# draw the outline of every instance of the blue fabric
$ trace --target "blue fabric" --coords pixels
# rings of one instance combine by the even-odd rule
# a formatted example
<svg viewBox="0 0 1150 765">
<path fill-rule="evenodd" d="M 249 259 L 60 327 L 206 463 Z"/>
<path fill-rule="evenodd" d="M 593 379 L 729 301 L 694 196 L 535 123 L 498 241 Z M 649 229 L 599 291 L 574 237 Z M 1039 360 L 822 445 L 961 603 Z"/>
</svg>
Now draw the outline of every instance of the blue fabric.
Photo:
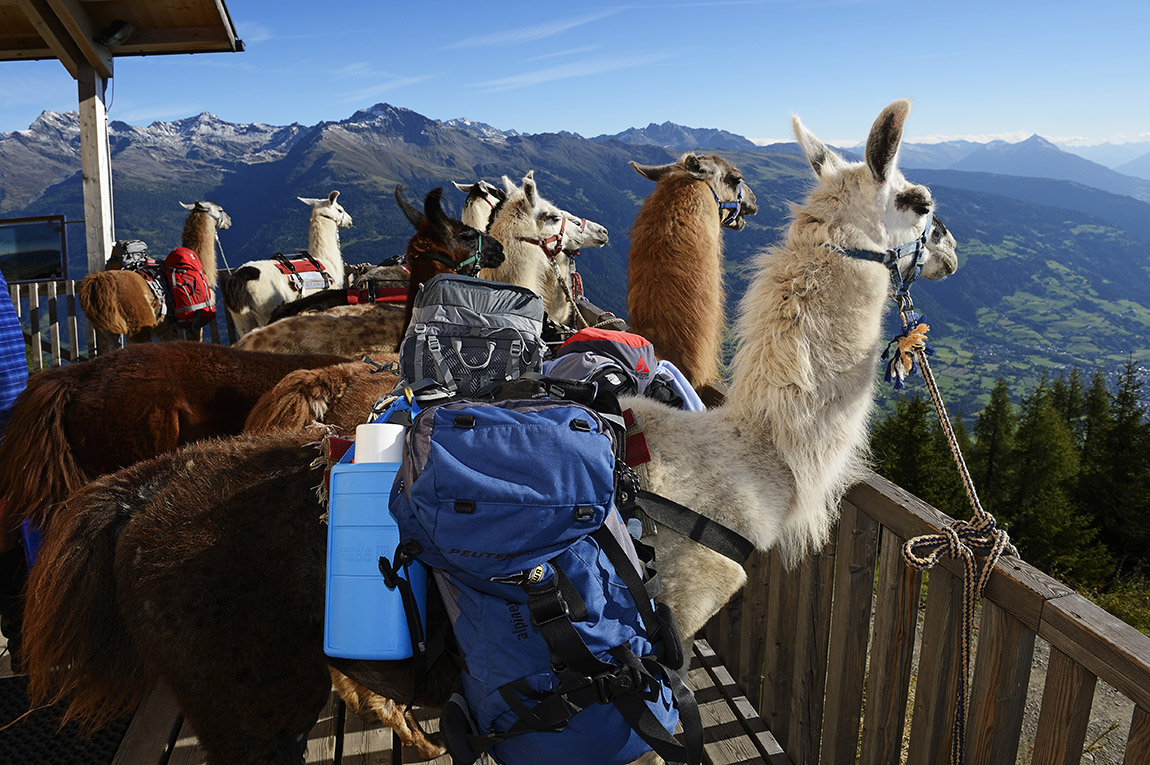
<svg viewBox="0 0 1150 765">
<path fill-rule="evenodd" d="M 28 379 L 28 368 L 24 335 L 15 307 L 10 298 L 7 283 L 0 274 L 0 286 L 4 294 L 0 299 L 0 439 L 10 416 L 15 400 L 24 389 Z"/>
<path fill-rule="evenodd" d="M 684 376 L 670 361 L 660 360 L 657 366 L 657 374 L 665 373 L 670 379 L 671 386 L 683 399 L 683 409 L 689 411 L 704 411 L 705 407 L 697 393 Z"/>
</svg>

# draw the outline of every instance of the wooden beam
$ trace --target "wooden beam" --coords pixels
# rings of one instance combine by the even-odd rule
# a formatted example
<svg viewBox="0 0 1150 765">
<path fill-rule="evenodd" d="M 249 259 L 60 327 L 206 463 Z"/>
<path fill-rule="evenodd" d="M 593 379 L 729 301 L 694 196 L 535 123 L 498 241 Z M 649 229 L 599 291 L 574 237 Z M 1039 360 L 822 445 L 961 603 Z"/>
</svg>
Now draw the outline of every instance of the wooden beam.
<svg viewBox="0 0 1150 765">
<path fill-rule="evenodd" d="M 91 20 L 80 4 L 79 0 L 47 0 L 50 7 L 87 63 L 103 78 L 112 78 L 113 72 L 112 53 L 108 48 L 95 42 L 94 38 L 99 30 L 95 29 Z"/>
<path fill-rule="evenodd" d="M 116 56 L 173 53 L 214 52 L 235 50 L 235 38 L 227 30 L 213 26 L 202 27 L 180 27 L 146 28 L 139 29 L 123 44 L 117 47 Z"/>
<path fill-rule="evenodd" d="M 59 59 L 74 79 L 78 79 L 81 65 L 86 63 L 86 58 L 52 8 L 46 0 L 17 0 L 18 5 L 52 51 L 55 57 Z"/>
<path fill-rule="evenodd" d="M 105 263 L 110 254 L 114 242 L 112 183 L 105 98 L 106 81 L 94 68 L 84 64 L 79 67 L 78 80 L 82 178 L 87 251 L 88 273 L 103 271 Z"/>
<path fill-rule="evenodd" d="M 27 36 L 25 37 L 10 37 L 4 39 L 3 46 L 0 50 L 0 60 L 28 60 L 56 58 L 55 52 L 51 50 L 40 36 Z"/>
</svg>

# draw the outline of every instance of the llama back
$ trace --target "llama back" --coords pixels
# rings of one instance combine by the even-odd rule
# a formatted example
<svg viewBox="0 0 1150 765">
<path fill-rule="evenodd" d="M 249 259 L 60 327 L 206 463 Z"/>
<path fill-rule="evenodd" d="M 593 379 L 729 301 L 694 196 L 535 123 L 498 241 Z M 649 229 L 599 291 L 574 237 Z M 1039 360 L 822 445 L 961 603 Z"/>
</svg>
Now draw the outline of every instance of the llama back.
<svg viewBox="0 0 1150 765">
<path fill-rule="evenodd" d="M 68 444 L 64 421 L 65 408 L 83 386 L 89 370 L 83 365 L 74 365 L 45 371 L 32 376 L 16 401 L 6 428 L 6 436 L 0 443 L 0 496 L 5 499 L 0 511 L 0 542 L 8 541 L 24 519 L 42 526 L 46 510 L 85 484 L 91 478 L 77 463 Z"/>
<path fill-rule="evenodd" d="M 658 357 L 674 364 L 696 388 L 717 378 L 721 333 L 724 322 L 721 271 L 722 240 L 712 200 L 704 188 L 693 188 L 697 181 L 684 174 L 659 181 L 644 203 L 633 224 L 628 262 L 628 311 L 632 331 L 649 339 L 655 347 Z M 691 225 L 669 225 L 672 220 L 698 221 Z"/>
<path fill-rule="evenodd" d="M 115 270 L 90 274 L 84 277 L 77 286 L 77 299 L 84 314 L 95 328 L 114 334 L 134 335 L 142 329 L 157 325 L 156 310 L 153 306 L 151 292 L 142 276 L 132 271 Z"/>
<path fill-rule="evenodd" d="M 41 549 L 29 579 L 23 629 L 24 639 L 23 667 L 28 673 L 31 704 L 68 702 L 63 721 L 76 720 L 93 731 L 137 706 L 149 689 L 150 679 L 115 604 L 116 600 L 115 558 L 117 537 L 139 498 L 131 483 L 116 475 L 95 482 L 69 497 L 73 508 L 83 511 L 60 513 Z"/>
</svg>

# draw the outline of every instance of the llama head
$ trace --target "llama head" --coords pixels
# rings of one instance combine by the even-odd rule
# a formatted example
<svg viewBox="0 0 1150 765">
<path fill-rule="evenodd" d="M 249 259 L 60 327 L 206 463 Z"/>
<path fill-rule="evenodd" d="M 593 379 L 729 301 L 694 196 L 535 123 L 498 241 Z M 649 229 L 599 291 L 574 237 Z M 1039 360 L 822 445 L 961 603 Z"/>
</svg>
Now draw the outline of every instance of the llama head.
<svg viewBox="0 0 1150 765">
<path fill-rule="evenodd" d="M 490 232 L 505 242 L 517 239 L 538 244 L 550 253 L 557 253 L 562 250 L 572 252 L 581 248 L 603 246 L 607 241 L 607 231 L 605 227 L 567 213 L 545 199 L 539 194 L 532 170 L 525 175 L 521 187 L 517 185 L 506 176 L 501 177 L 508 196 L 499 206 L 489 228 Z"/>
<path fill-rule="evenodd" d="M 230 216 L 218 205 L 209 201 L 197 200 L 193 204 L 179 203 L 182 207 L 190 212 L 196 212 L 203 213 L 215 221 L 215 225 L 217 229 L 229 229 L 232 223 Z"/>
<path fill-rule="evenodd" d="M 310 198 L 296 197 L 302 202 L 312 208 L 311 216 L 313 220 L 320 217 L 327 218 L 335 222 L 337 228 L 349 228 L 352 224 L 352 218 L 337 201 L 340 192 L 336 190 L 331 192 L 328 198 Z"/>
<path fill-rule="evenodd" d="M 508 192 L 482 179 L 470 184 L 452 183 L 457 189 L 467 194 L 460 217 L 461 221 L 474 228 L 485 231 L 489 225 L 495 210 L 506 198 Z"/>
<path fill-rule="evenodd" d="M 502 264 L 504 256 L 502 246 L 494 237 L 488 236 L 458 220 L 450 218 L 443 209 L 443 188 L 435 188 L 425 197 L 424 209 L 421 213 L 403 200 L 401 192 L 403 187 L 399 185 L 396 190 L 396 198 L 406 215 L 416 228 L 416 232 L 409 241 L 406 252 L 407 262 L 414 267 L 424 263 L 431 273 L 455 272 L 473 275 L 480 268 L 495 268 Z"/>
<path fill-rule="evenodd" d="M 708 185 L 719 208 L 719 220 L 722 226 L 736 230 L 742 230 L 746 224 L 745 216 L 757 214 L 757 201 L 753 192 L 745 182 L 739 169 L 719 156 L 686 153 L 676 162 L 658 166 L 644 165 L 631 161 L 630 165 L 643 176 L 657 183 L 667 177 L 684 175 Z"/>
<path fill-rule="evenodd" d="M 902 99 L 887 106 L 874 122 L 867 139 L 864 162 L 847 162 L 810 132 L 796 115 L 792 117 L 792 125 L 799 144 L 819 182 L 799 212 L 799 217 L 826 225 L 829 242 L 843 249 L 858 249 L 881 253 L 913 241 L 932 223 L 920 274 L 927 279 L 941 279 L 958 269 L 954 238 L 934 213 L 935 203 L 927 186 L 908 181 L 897 167 L 897 156 L 906 119 L 910 111 L 910 101 Z M 909 268 L 914 256 L 907 254 L 900 262 L 900 269 Z"/>
</svg>

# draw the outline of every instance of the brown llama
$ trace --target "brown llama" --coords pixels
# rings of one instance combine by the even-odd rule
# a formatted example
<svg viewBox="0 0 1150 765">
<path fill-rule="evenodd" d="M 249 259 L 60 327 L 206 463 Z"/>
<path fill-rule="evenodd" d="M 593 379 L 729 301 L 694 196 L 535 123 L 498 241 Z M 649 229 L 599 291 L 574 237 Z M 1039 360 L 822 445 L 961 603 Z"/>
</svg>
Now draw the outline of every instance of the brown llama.
<svg viewBox="0 0 1150 765">
<path fill-rule="evenodd" d="M 315 369 L 297 370 L 287 375 L 255 404 L 244 423 L 243 431 L 251 433 L 278 430 L 301 430 L 315 424 L 325 425 L 335 433 L 353 434 L 357 425 L 369 421 L 372 406 L 382 397 L 392 392 L 397 384 L 397 377 L 394 373 L 360 361 L 355 361 Z M 380 365 L 396 364 L 399 358 L 395 353 L 371 358 Z"/>
<path fill-rule="evenodd" d="M 645 166 L 631 161 L 631 167 L 657 184 L 639 210 L 632 227 L 628 269 L 628 307 L 631 331 L 650 339 L 658 357 L 674 364 L 697 390 L 718 381 L 722 336 L 725 325 L 723 284 L 722 228 L 743 229 L 746 217 L 757 212 L 756 198 L 737 168 L 718 156 L 687 153 L 676 162 L 660 166 Z"/>
<path fill-rule="evenodd" d="M 134 344 L 85 362 L 51 369 L 35 374 L 15 402 L 0 449 L 0 494 L 5 500 L 0 509 L 0 550 L 11 548 L 23 519 L 49 528 L 60 502 L 76 489 L 96 477 L 205 437 L 238 434 L 246 417 L 259 398 L 288 373 L 299 368 L 327 366 L 344 360 L 334 355 L 292 355 L 257 353 L 224 346 L 187 341 Z"/>
<path fill-rule="evenodd" d="M 34 703 L 69 700 L 65 717 L 95 729 L 136 707 L 157 678 L 167 683 L 213 765 L 300 762 L 306 737 L 328 697 L 333 681 L 355 711 L 380 716 L 426 759 L 443 753 L 389 698 L 410 699 L 414 695 L 411 661 L 366 663 L 382 674 L 372 683 L 387 694 L 379 698 L 331 671 L 322 643 L 326 530 L 315 488 L 323 480 L 313 433 L 279 431 L 198 442 L 93 481 L 63 504 L 58 526 L 45 541 L 29 581 L 30 598 L 25 616 L 25 662 Z M 421 698 L 444 699 L 454 676 L 450 661 L 441 661 L 433 668 Z M 179 671 L 189 661 L 205 665 L 193 676 Z M 75 578 L 60 567 L 82 566 L 88 575 Z M 122 610 L 112 605 L 119 591 L 127 598 Z M 447 617 L 433 609 L 427 618 L 437 624 Z M 171 589 L 183 590 L 185 597 L 169 598 Z"/>
<path fill-rule="evenodd" d="M 109 335 L 125 335 L 129 342 L 147 342 L 155 338 L 171 339 L 178 335 L 173 316 L 167 313 L 162 299 L 151 289 L 143 275 L 133 270 L 114 269 L 86 275 L 77 286 L 77 298 L 82 310 L 94 328 Z M 181 246 L 191 249 L 199 257 L 209 289 L 214 293 L 218 277 L 217 254 L 218 230 L 231 227 L 231 217 L 217 204 L 206 201 L 197 201 L 192 204 L 180 203 L 188 212 L 181 237 Z"/>
</svg>

